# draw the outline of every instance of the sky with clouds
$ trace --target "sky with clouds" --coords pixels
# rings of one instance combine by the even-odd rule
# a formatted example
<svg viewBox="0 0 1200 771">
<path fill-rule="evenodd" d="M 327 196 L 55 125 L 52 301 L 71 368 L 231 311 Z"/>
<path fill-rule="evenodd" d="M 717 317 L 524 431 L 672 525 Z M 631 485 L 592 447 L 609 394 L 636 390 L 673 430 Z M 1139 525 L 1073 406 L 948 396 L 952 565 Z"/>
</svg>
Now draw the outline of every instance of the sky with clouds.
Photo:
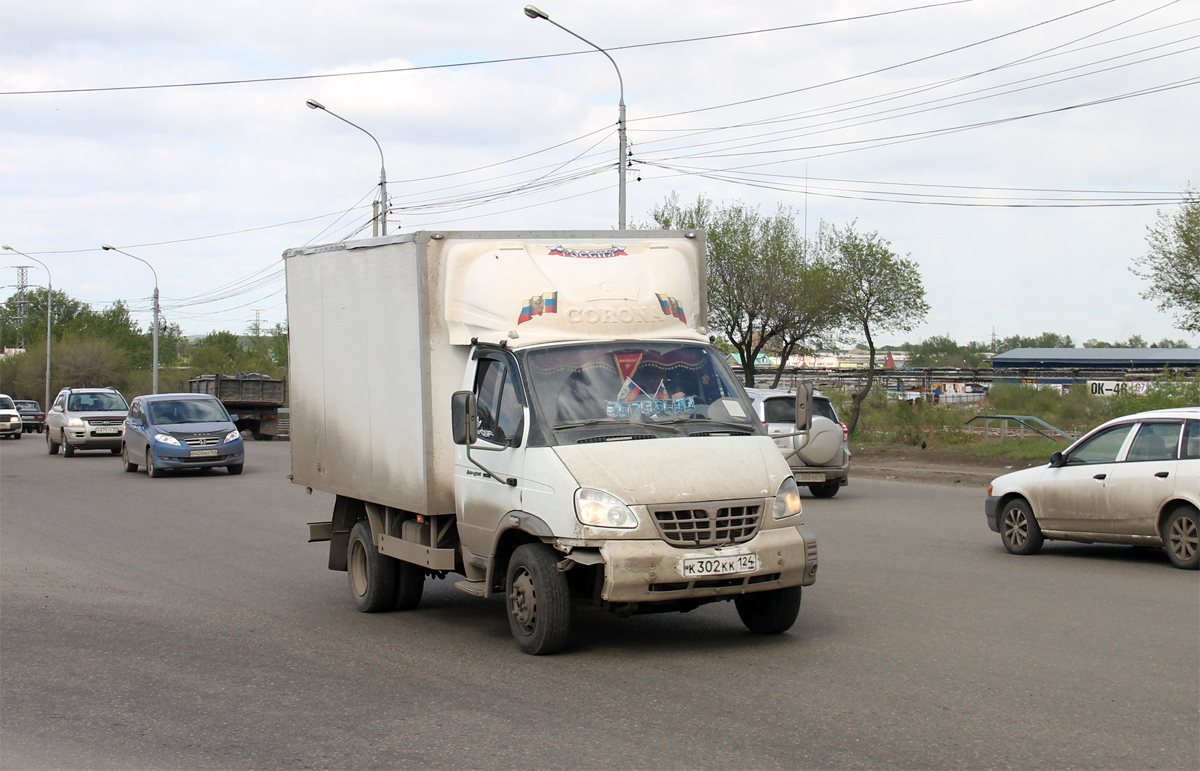
<svg viewBox="0 0 1200 771">
<path fill-rule="evenodd" d="M 383 147 L 393 230 L 610 229 L 617 227 L 617 72 L 603 55 L 544 20 L 526 18 L 522 3 L 491 0 L 175 3 L 5 0 L 0 12 L 0 240 L 49 264 L 56 288 L 99 306 L 122 298 L 147 325 L 153 279 L 145 265 L 99 246 L 108 243 L 151 262 L 158 275 L 165 318 L 191 335 L 287 320 L 280 254 L 287 248 L 367 236 L 382 159 L 371 137 L 304 103 L 310 98 L 371 133 Z M 1194 0 L 886 0 L 711 2 L 541 0 L 540 7 L 556 22 L 607 50 L 621 70 L 632 154 L 628 185 L 628 218 L 641 221 L 669 194 L 792 209 L 812 236 L 820 220 L 878 233 L 919 264 L 931 311 L 922 327 L 882 337 L 886 344 L 946 334 L 961 342 L 1053 331 L 1077 340 L 1183 339 L 1200 346 L 1139 294 L 1146 286 L 1129 269 L 1159 211 L 1175 211 L 1184 187 L 1200 185 L 1200 7 Z M 3 266 L 32 263 L 8 251 Z M 5 269 L 6 297 L 18 272 Z"/>
</svg>

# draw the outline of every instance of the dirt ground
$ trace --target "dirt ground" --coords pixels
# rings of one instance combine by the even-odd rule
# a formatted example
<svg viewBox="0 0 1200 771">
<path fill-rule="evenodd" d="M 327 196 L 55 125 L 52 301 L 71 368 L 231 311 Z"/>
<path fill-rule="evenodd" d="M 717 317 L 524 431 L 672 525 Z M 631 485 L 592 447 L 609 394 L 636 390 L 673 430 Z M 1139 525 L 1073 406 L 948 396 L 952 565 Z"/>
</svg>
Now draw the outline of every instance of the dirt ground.
<svg viewBox="0 0 1200 771">
<path fill-rule="evenodd" d="M 1009 472 L 1041 464 L 1046 461 L 1030 461 L 1007 458 L 981 457 L 957 451 L 910 448 L 855 448 L 851 441 L 852 458 L 851 483 L 856 476 L 860 477 L 952 486 L 960 485 L 986 487 L 994 478 Z"/>
</svg>

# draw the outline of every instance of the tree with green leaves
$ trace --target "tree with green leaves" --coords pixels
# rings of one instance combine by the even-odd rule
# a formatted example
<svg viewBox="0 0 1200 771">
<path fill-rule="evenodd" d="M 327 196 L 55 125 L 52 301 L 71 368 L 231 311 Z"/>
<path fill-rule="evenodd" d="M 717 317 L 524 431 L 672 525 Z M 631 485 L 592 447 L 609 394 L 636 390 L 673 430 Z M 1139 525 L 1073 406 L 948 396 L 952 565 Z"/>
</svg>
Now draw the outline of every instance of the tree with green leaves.
<svg viewBox="0 0 1200 771">
<path fill-rule="evenodd" d="M 1200 193 L 1190 188 L 1184 191 L 1184 199 L 1179 209 L 1173 212 L 1158 211 L 1157 224 L 1148 227 L 1147 241 L 1149 250 L 1145 255 L 1134 259 L 1133 273 L 1149 282 L 1150 286 L 1140 296 L 1157 301 L 1161 311 L 1175 311 L 1177 328 L 1193 334 L 1200 334 Z"/>
<path fill-rule="evenodd" d="M 848 428 L 851 433 L 855 431 L 862 405 L 871 391 L 875 379 L 876 359 L 875 333 L 891 331 L 910 331 L 923 320 L 929 310 L 917 263 L 892 251 L 890 242 L 880 237 L 877 232 L 861 233 L 855 229 L 856 220 L 841 228 L 823 223 L 818 232 L 818 247 L 837 273 L 846 331 L 865 337 L 869 354 L 866 380 L 863 388 L 852 395 Z"/>
<path fill-rule="evenodd" d="M 1070 336 L 1050 332 L 1046 332 L 1034 337 L 1016 335 L 1003 338 L 997 342 L 995 353 L 1001 353 L 1020 348 L 1074 348 L 1075 344 Z"/>
<path fill-rule="evenodd" d="M 826 273 L 807 256 L 802 234 L 798 231 L 794 212 L 781 205 L 771 217 L 739 202 L 718 206 L 702 195 L 691 205 L 682 205 L 674 192 L 664 202 L 651 210 L 652 223 L 634 227 L 660 227 L 666 229 L 705 229 L 707 240 L 708 323 L 734 350 L 742 363 L 745 385 L 754 386 L 759 356 L 768 352 L 784 354 L 784 360 L 794 352 L 812 346 L 836 321 L 836 314 L 829 313 Z"/>
</svg>

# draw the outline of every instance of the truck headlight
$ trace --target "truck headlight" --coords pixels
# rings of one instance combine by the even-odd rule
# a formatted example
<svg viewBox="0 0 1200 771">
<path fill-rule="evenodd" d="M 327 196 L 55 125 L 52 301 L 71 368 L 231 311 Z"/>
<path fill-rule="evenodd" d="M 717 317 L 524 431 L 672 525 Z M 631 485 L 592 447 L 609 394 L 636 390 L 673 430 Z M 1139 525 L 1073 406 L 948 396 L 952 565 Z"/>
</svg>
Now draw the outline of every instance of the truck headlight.
<svg viewBox="0 0 1200 771">
<path fill-rule="evenodd" d="M 774 511 L 774 519 L 778 520 L 788 518 L 800 514 L 802 510 L 798 486 L 793 477 L 789 476 L 781 484 L 775 498 Z"/>
<path fill-rule="evenodd" d="M 627 506 L 614 496 L 604 491 L 588 488 L 580 488 L 575 492 L 574 501 L 577 518 L 582 524 L 593 527 L 601 527 L 630 529 L 638 526 L 638 519 Z"/>
<path fill-rule="evenodd" d="M 222 441 L 225 443 L 231 442 L 240 437 L 240 432 L 236 429 L 234 429 L 227 434 Z"/>
<path fill-rule="evenodd" d="M 154 440 L 161 443 L 177 446 L 181 446 L 179 440 L 172 436 L 161 433 L 154 434 Z"/>
<path fill-rule="evenodd" d="M 84 423 L 82 419 L 77 417 L 73 417 L 69 419 L 68 424 L 69 427 L 83 427 Z"/>
</svg>

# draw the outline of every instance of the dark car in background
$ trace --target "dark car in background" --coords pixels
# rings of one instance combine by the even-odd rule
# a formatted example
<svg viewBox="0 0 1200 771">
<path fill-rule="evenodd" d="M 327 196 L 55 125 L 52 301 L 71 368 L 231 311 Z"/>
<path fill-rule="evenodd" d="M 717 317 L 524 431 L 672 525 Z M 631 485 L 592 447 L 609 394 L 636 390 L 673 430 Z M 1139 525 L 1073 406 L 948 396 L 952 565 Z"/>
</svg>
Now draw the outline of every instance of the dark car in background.
<svg viewBox="0 0 1200 771">
<path fill-rule="evenodd" d="M 37 401 L 31 400 L 14 400 L 15 405 L 19 413 L 22 420 L 24 433 L 42 433 L 45 426 L 45 416 L 44 412 Z"/>
<path fill-rule="evenodd" d="M 125 424 L 124 439 L 120 449 L 125 472 L 136 472 L 140 464 L 144 465 L 150 478 L 157 478 L 166 470 L 194 469 L 225 467 L 231 475 L 241 474 L 244 466 L 244 441 L 234 423 L 238 416 L 229 414 L 220 400 L 208 394 L 172 393 L 141 396 L 133 400 Z"/>
</svg>

